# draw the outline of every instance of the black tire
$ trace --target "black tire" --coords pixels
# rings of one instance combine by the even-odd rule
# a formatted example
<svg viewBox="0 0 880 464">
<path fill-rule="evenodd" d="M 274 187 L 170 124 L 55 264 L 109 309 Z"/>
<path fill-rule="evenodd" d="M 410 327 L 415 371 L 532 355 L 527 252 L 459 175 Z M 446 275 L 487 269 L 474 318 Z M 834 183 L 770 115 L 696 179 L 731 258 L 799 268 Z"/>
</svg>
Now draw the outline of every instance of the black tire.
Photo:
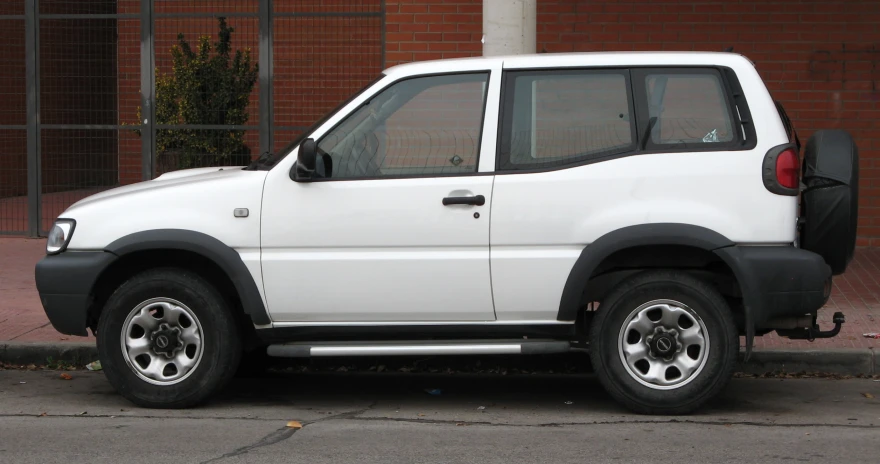
<svg viewBox="0 0 880 464">
<path fill-rule="evenodd" d="M 275 358 L 268 356 L 266 346 L 259 346 L 252 350 L 243 352 L 235 377 L 238 378 L 257 378 L 265 376 L 270 368 L 277 362 Z"/>
<path fill-rule="evenodd" d="M 732 313 L 722 296 L 710 285 L 683 272 L 671 270 L 643 272 L 620 283 L 601 303 L 590 327 L 591 362 L 600 382 L 612 397 L 632 411 L 643 414 L 677 415 L 690 413 L 718 394 L 726 385 L 732 376 L 739 347 L 739 339 Z M 677 388 L 658 390 L 642 384 L 627 370 L 619 350 L 621 331 L 635 309 L 655 300 L 672 300 L 684 304 L 702 320 L 708 334 L 709 345 L 702 368 L 694 373 L 691 380 Z"/>
<path fill-rule="evenodd" d="M 200 404 L 225 386 L 235 373 L 239 363 L 242 351 L 239 330 L 229 304 L 211 284 L 193 272 L 181 269 L 166 268 L 149 270 L 135 276 L 119 287 L 108 300 L 99 319 L 97 337 L 97 347 L 102 366 L 108 380 L 121 395 L 139 406 L 150 408 L 186 408 Z M 128 362 L 122 348 L 123 327 L 131 312 L 144 302 L 156 298 L 170 298 L 187 306 L 197 318 L 201 328 L 201 340 L 202 348 L 200 360 L 186 377 L 172 385 L 155 385 L 140 377 Z"/>
<path fill-rule="evenodd" d="M 819 130 L 811 136 L 805 148 L 804 175 L 805 190 L 802 195 L 802 216 L 806 219 L 801 231 L 801 247 L 822 256 L 831 268 L 834 275 L 843 274 L 853 258 L 857 236 L 859 172 L 858 149 L 849 133 L 842 130 Z"/>
</svg>

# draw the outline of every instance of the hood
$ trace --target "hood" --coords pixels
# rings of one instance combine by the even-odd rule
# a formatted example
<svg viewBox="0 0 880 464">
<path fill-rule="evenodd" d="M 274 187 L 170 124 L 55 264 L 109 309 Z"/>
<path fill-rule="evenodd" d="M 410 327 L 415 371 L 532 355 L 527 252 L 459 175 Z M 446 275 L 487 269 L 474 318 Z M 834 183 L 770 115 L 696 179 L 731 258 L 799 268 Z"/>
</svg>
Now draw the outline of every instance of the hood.
<svg viewBox="0 0 880 464">
<path fill-rule="evenodd" d="M 70 209 L 110 198 L 122 197 L 140 192 L 161 189 L 165 189 L 202 182 L 210 182 L 245 173 L 253 173 L 259 171 L 243 171 L 241 167 L 206 167 L 175 171 L 163 174 L 150 181 L 145 181 L 115 188 L 98 193 L 85 198 L 73 204 Z"/>
<path fill-rule="evenodd" d="M 234 167 L 216 167 L 173 172 L 150 181 L 120 187 L 87 197 L 67 209 L 62 216 L 77 221 L 68 246 L 69 250 L 101 250 L 114 241 L 138 232 L 161 229 L 180 229 L 203 233 L 216 238 L 229 246 L 258 247 L 259 243 L 263 187 L 269 171 L 247 171 Z M 248 217 L 234 216 L 234 209 L 248 209 Z"/>
<path fill-rule="evenodd" d="M 188 169 L 168 172 L 161 175 L 152 180 L 153 182 L 160 181 L 183 178 L 184 177 L 190 177 L 202 174 L 220 171 L 231 170 L 238 170 L 243 169 L 244 165 L 239 167 L 209 167 Z"/>
</svg>

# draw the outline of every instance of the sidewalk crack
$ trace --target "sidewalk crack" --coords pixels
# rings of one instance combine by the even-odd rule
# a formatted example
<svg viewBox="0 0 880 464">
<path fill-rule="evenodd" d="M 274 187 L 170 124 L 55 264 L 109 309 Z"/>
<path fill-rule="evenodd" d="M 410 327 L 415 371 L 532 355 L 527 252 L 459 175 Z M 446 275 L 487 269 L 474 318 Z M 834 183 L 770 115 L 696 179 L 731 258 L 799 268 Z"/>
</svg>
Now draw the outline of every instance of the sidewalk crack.
<svg viewBox="0 0 880 464">
<path fill-rule="evenodd" d="M 48 322 L 40 326 L 29 330 L 16 336 L 11 338 L 9 341 L 13 341 L 19 338 L 32 332 L 43 328 L 49 326 L 52 322 Z"/>
</svg>

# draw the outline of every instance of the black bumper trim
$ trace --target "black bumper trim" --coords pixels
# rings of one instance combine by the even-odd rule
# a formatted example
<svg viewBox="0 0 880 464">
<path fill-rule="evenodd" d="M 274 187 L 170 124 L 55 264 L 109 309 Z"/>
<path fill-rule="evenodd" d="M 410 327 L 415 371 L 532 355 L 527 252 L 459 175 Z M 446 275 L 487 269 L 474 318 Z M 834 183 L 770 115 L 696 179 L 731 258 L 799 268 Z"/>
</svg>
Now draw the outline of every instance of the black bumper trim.
<svg viewBox="0 0 880 464">
<path fill-rule="evenodd" d="M 734 246 L 714 250 L 733 270 L 740 284 L 746 309 L 746 331 L 754 334 L 755 327 L 760 327 L 767 321 L 775 317 L 792 316 L 800 316 L 817 312 L 828 300 L 828 291 L 832 276 L 831 269 L 819 254 L 790 246 Z"/>
<path fill-rule="evenodd" d="M 67 252 L 55 255 L 47 255 L 36 265 L 35 272 L 36 285 L 46 314 L 55 329 L 63 334 L 83 336 L 87 335 L 87 314 L 92 301 L 90 293 L 102 272 L 117 259 L 116 255 L 104 251 L 84 252 Z"/>
</svg>

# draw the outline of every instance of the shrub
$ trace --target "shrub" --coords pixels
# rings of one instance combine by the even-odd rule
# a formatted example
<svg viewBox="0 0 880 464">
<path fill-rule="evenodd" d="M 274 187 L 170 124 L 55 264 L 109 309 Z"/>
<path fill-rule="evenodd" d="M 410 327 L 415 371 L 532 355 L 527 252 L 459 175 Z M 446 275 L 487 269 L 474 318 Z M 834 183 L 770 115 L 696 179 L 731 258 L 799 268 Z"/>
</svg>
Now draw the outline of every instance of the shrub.
<svg viewBox="0 0 880 464">
<path fill-rule="evenodd" d="M 199 36 L 197 50 L 192 49 L 182 33 L 177 35 L 177 43 L 171 48 L 172 69 L 170 74 L 162 74 L 156 68 L 156 105 L 155 123 L 163 125 L 243 125 L 249 120 L 249 98 L 257 79 L 258 63 L 251 63 L 250 49 L 231 51 L 231 39 L 234 28 L 228 27 L 224 17 L 220 17 L 218 40 L 213 46 L 208 36 Z M 250 160 L 250 148 L 244 143 L 244 130 L 174 129 L 161 129 L 157 131 L 156 146 L 159 172 L 203 166 L 247 164 Z"/>
</svg>

